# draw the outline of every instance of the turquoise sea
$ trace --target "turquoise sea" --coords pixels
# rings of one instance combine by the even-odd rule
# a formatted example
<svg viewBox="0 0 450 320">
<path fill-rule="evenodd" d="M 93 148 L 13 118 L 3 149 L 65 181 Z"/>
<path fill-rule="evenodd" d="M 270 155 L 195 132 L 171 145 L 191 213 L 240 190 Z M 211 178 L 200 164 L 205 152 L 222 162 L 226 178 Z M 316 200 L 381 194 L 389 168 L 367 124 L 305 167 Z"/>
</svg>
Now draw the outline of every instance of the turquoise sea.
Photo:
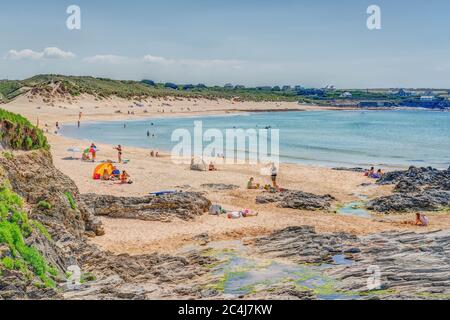
<svg viewBox="0 0 450 320">
<path fill-rule="evenodd" d="M 450 112 L 443 112 L 423 110 L 391 110 L 387 111 L 346 111 L 274 112 L 231 115 L 175 118 L 155 118 L 143 120 L 112 122 L 96 122 L 82 123 L 81 129 L 74 125 L 64 125 L 60 133 L 64 136 L 96 142 L 148 148 L 155 150 L 170 151 L 178 143 L 170 141 L 174 129 L 184 128 L 193 131 L 194 121 L 202 121 L 204 129 L 215 128 L 221 130 L 236 128 L 249 129 L 262 129 L 268 127 L 279 130 L 280 138 L 280 160 L 284 162 L 346 167 L 365 166 L 406 167 L 410 165 L 421 166 L 432 166 L 438 168 L 448 168 L 450 164 Z M 147 138 L 147 131 L 151 133 Z"/>
</svg>

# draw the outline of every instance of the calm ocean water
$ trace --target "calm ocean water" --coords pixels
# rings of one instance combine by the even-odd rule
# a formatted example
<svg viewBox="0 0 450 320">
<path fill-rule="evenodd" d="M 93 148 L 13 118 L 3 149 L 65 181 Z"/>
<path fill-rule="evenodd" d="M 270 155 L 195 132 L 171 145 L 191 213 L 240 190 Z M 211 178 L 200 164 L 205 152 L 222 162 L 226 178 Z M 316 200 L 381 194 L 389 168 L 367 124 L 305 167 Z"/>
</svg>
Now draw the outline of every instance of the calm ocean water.
<svg viewBox="0 0 450 320">
<path fill-rule="evenodd" d="M 284 162 L 311 164 L 330 166 L 368 166 L 372 165 L 393 166 L 432 166 L 438 168 L 448 168 L 450 164 L 450 112 L 435 112 L 423 110 L 396 110 L 394 111 L 328 111 L 306 112 L 275 112 L 234 115 L 180 118 L 157 118 L 132 121 L 84 123 L 79 130 L 76 125 L 64 125 L 60 133 L 64 136 L 96 142 L 148 148 L 157 150 L 170 151 L 177 143 L 171 141 L 172 132 L 180 127 L 193 131 L 194 121 L 203 121 L 204 130 L 214 127 L 223 131 L 234 127 L 244 129 L 269 127 L 280 130 L 280 160 Z M 146 137 L 149 130 L 151 137 Z"/>
</svg>

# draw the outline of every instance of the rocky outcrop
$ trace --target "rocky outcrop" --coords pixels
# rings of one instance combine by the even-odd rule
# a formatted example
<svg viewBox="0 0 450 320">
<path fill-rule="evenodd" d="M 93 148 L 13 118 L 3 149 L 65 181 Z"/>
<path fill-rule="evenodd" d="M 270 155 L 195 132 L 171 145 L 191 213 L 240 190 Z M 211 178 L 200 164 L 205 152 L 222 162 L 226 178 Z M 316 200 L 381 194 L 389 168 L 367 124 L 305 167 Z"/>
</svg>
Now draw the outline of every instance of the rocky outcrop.
<svg viewBox="0 0 450 320">
<path fill-rule="evenodd" d="M 0 156 L 0 183 L 8 181 L 13 191 L 19 194 L 25 202 L 23 207 L 30 224 L 40 222 L 42 227 L 33 227 L 25 239 L 28 250 L 37 250 L 44 260 L 48 276 L 57 286 L 36 284 L 40 277 L 31 274 L 31 266 L 25 271 L 13 265 L 7 266 L 0 262 L 0 299 L 121 299 L 198 298 L 205 294 L 197 282 L 197 278 L 209 271 L 208 265 L 214 262 L 212 258 L 204 257 L 197 252 L 176 256 L 155 254 L 138 256 L 118 255 L 103 251 L 87 242 L 86 235 L 93 236 L 103 234 L 101 224 L 90 206 L 86 206 L 84 202 L 93 203 L 100 207 L 103 200 L 113 209 L 116 200 L 116 212 L 127 208 L 130 216 L 140 210 L 156 219 L 167 219 L 176 218 L 189 219 L 209 208 L 209 201 L 197 193 L 183 193 L 158 197 L 133 198 L 129 199 L 106 198 L 99 196 L 81 196 L 75 184 L 53 166 L 50 152 L 40 150 L 29 152 L 14 152 L 6 158 Z M 82 285 L 76 290 L 68 290 L 66 277 L 68 268 L 76 265 L 81 269 Z M 0 242 L 0 260 L 6 257 L 12 259 L 11 246 Z"/>
<path fill-rule="evenodd" d="M 380 276 L 380 286 L 376 289 L 382 290 L 381 295 L 386 299 L 450 299 L 450 230 L 420 234 L 411 232 L 388 232 L 361 237 L 359 247 L 360 251 L 353 254 L 354 264 L 337 268 L 329 273 L 339 281 L 340 289 L 346 291 L 367 292 L 369 276 L 373 277 L 378 271 Z"/>
<path fill-rule="evenodd" d="M 321 196 L 313 194 L 300 191 L 286 191 L 282 192 L 278 192 L 274 193 L 270 192 L 265 192 L 260 195 L 256 197 L 256 203 L 260 204 L 269 203 L 276 203 L 279 207 L 288 208 L 298 209 L 303 210 L 328 210 L 331 206 L 331 201 L 335 199 L 330 195 L 325 195 Z"/>
<path fill-rule="evenodd" d="M 379 212 L 402 212 L 420 210 L 425 210 L 429 211 L 442 209 L 450 206 L 450 170 L 439 170 L 431 168 L 421 168 L 411 167 L 406 171 L 396 171 L 387 173 L 376 182 L 381 185 L 391 184 L 395 184 L 394 190 L 394 194 L 389 196 L 378 198 L 371 201 L 367 204 L 368 209 L 375 210 Z"/>
<path fill-rule="evenodd" d="M 332 262 L 332 256 L 337 254 L 357 251 L 360 250 L 351 245 L 357 242 L 357 237 L 344 233 L 338 233 L 320 234 L 316 233 L 314 227 L 308 226 L 300 226 L 298 227 L 291 227 L 277 231 L 268 236 L 257 238 L 254 243 L 258 253 L 266 255 L 275 258 L 288 258 L 297 263 L 323 263 Z"/>
<path fill-rule="evenodd" d="M 63 174 L 54 167 L 49 151 L 38 151 L 14 153 L 14 156 L 8 158 L 0 157 L 0 166 L 3 168 L 5 177 L 11 183 L 13 190 L 17 192 L 31 207 L 30 214 L 30 218 L 35 218 L 48 227 L 50 232 L 56 235 L 61 235 L 61 230 L 65 230 L 72 235 L 80 236 L 85 232 L 91 232 L 97 235 L 104 234 L 100 221 L 87 210 L 80 202 L 80 195 L 75 184 L 70 178 Z M 38 204 L 43 202 L 48 203 L 49 208 L 43 208 Z"/>
<path fill-rule="evenodd" d="M 178 193 L 170 194 L 159 196 L 151 195 L 143 197 L 119 197 L 108 195 L 86 194 L 82 195 L 81 199 L 90 213 L 97 216 L 107 216 L 113 218 L 117 218 L 138 219 L 152 221 L 169 221 L 177 218 L 185 220 L 189 220 L 208 211 L 212 203 L 199 193 L 189 192 L 180 192 Z"/>
<path fill-rule="evenodd" d="M 386 232 L 357 237 L 346 233 L 316 234 L 313 227 L 302 226 L 287 228 L 276 232 L 268 236 L 257 238 L 252 245 L 257 253 L 268 257 L 287 259 L 296 263 L 314 263 L 319 265 L 325 263 L 327 267 L 323 269 L 325 273 L 335 279 L 336 289 L 350 296 L 359 296 L 372 298 L 395 299 L 450 299 L 450 230 L 425 233 L 403 232 Z M 343 255 L 349 263 L 341 264 L 333 262 L 332 257 L 338 254 Z M 289 297 L 295 295 L 296 291 L 288 291 Z M 280 294 L 287 294 L 284 289 Z"/>
<path fill-rule="evenodd" d="M 231 184 L 202 184 L 201 187 L 213 190 L 221 191 L 224 190 L 234 190 L 239 189 L 239 186 Z"/>
<path fill-rule="evenodd" d="M 116 299 L 136 300 L 149 299 L 174 299 L 200 298 L 203 290 L 196 280 L 209 271 L 208 265 L 215 262 L 214 258 L 201 256 L 198 252 L 190 252 L 184 256 L 176 256 L 155 254 L 132 256 L 126 254 L 118 255 L 113 255 L 88 246 L 88 250 L 84 249 L 80 252 L 79 262 L 84 272 L 100 275 L 98 279 L 83 284 L 76 290 L 66 290 L 62 293 L 65 299 L 103 299 L 107 300 Z"/>
<path fill-rule="evenodd" d="M 441 209 L 450 205 L 450 192 L 441 190 L 426 190 L 426 191 L 410 193 L 399 193 L 384 197 L 378 198 L 367 203 L 367 209 L 379 212 L 396 212 L 417 211 L 421 210 L 426 211 L 432 211 Z"/>
<path fill-rule="evenodd" d="M 405 182 L 410 185 L 427 189 L 436 189 L 449 190 L 450 184 L 450 168 L 446 170 L 438 170 L 430 167 L 424 168 L 410 167 L 407 171 L 398 171 L 388 172 L 381 178 L 376 182 L 381 185 L 392 184 L 397 184 L 401 182 Z"/>
</svg>

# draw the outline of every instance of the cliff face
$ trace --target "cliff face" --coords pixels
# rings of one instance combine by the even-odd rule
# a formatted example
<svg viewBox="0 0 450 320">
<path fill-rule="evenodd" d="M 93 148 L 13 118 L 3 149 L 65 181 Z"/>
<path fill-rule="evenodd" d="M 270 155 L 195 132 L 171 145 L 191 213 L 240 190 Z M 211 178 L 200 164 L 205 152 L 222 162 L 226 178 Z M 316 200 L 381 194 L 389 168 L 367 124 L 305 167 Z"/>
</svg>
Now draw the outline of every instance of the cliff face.
<svg viewBox="0 0 450 320">
<path fill-rule="evenodd" d="M 20 151 L 13 152 L 7 151 L 0 155 L 0 206 L 2 213 L 0 224 L 0 272 L 0 298 L 45 298 L 56 297 L 60 294 L 56 289 L 58 283 L 65 281 L 65 273 L 69 265 L 77 265 L 77 259 L 72 250 L 74 246 L 80 246 L 84 241 L 86 233 L 99 235 L 103 234 L 100 222 L 89 214 L 82 204 L 78 206 L 77 201 L 79 197 L 78 189 L 70 179 L 62 174 L 53 166 L 49 151 L 37 150 L 28 152 Z"/>
<path fill-rule="evenodd" d="M 0 209 L 2 215 L 0 222 L 0 299 L 144 299 L 167 298 L 193 298 L 202 297 L 204 291 L 198 280 L 209 271 L 208 267 L 214 259 L 202 256 L 199 252 L 191 252 L 183 256 L 152 254 L 139 256 L 117 255 L 102 251 L 87 241 L 88 237 L 104 234 L 101 224 L 93 214 L 95 213 L 90 203 L 84 201 L 73 181 L 53 167 L 51 154 L 43 149 L 35 151 L 7 151 L 0 154 Z M 206 206 L 210 202 L 187 195 L 186 198 L 163 199 L 163 205 L 169 208 L 179 207 L 181 213 L 194 208 Z M 84 283 L 75 291 L 67 290 L 67 274 L 70 266 L 78 266 L 81 270 L 81 279 Z M 8 240 L 12 234 L 3 226 L 14 227 L 20 239 Z M 162 219 L 162 212 L 148 213 Z M 21 211 L 20 220 L 16 216 L 15 211 Z M 21 202 L 20 206 L 14 204 L 16 200 Z M 15 201 L 6 201 L 8 197 Z"/>
</svg>

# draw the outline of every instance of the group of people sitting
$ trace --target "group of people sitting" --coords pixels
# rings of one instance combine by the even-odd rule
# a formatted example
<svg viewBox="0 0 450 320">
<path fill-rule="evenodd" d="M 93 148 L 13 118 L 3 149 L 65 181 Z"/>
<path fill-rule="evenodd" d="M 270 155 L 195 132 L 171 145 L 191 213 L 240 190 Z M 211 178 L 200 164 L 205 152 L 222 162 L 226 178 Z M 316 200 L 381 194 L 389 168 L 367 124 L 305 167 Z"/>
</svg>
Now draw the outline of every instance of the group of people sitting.
<svg viewBox="0 0 450 320">
<path fill-rule="evenodd" d="M 375 169 L 376 168 L 372 167 L 368 170 L 366 170 L 364 175 L 367 177 L 375 179 L 381 179 L 383 177 L 384 173 L 381 169 L 378 169 L 375 173 Z"/>
<path fill-rule="evenodd" d="M 101 180 L 106 181 L 120 181 L 121 184 L 131 184 L 132 182 L 129 175 L 126 170 L 120 171 L 114 165 L 111 175 L 107 169 L 104 170 L 102 176 L 101 175 Z"/>
<path fill-rule="evenodd" d="M 97 150 L 98 150 L 95 144 L 93 142 L 90 147 L 85 150 L 84 151 L 82 155 L 82 161 L 84 161 L 95 162 L 96 158 Z"/>
<path fill-rule="evenodd" d="M 153 157 L 159 157 L 159 152 L 156 152 L 152 150 L 150 153 L 150 156 Z"/>
</svg>

